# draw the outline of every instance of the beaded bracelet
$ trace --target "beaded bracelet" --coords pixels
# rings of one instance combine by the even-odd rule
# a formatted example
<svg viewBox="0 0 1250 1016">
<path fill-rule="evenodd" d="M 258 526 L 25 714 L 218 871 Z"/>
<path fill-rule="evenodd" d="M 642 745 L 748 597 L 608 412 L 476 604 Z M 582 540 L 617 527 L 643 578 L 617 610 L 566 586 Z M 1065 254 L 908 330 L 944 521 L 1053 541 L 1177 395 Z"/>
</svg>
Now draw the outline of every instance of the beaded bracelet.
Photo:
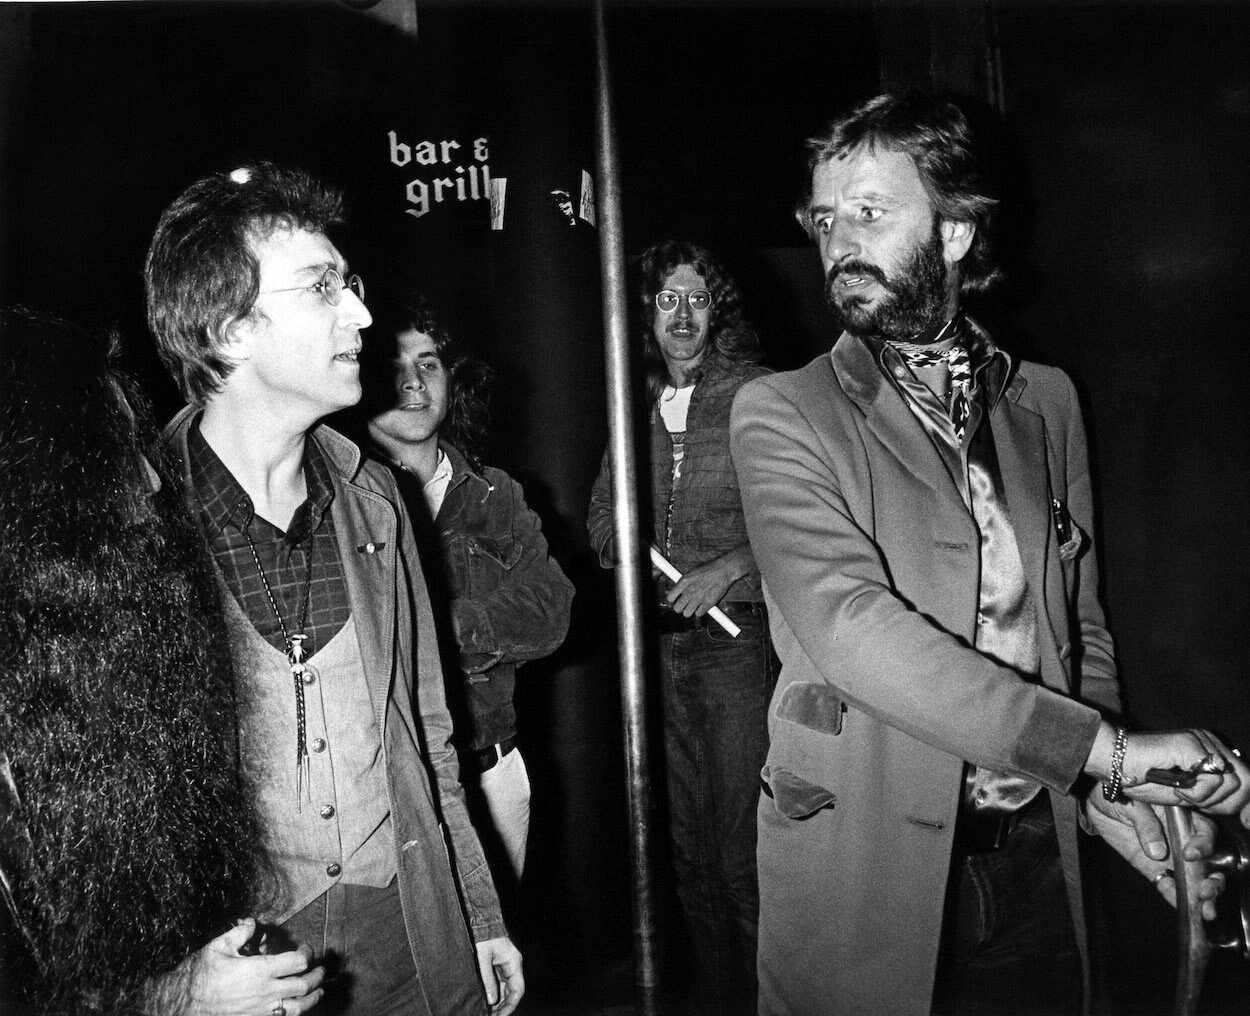
<svg viewBox="0 0 1250 1016">
<path fill-rule="evenodd" d="M 1127 733 L 1125 727 L 1118 727 L 1111 757 L 1110 779 L 1102 785 L 1102 790 L 1105 800 L 1114 803 L 1124 799 L 1121 791 L 1123 780 L 1123 766 L 1127 745 Z"/>
</svg>

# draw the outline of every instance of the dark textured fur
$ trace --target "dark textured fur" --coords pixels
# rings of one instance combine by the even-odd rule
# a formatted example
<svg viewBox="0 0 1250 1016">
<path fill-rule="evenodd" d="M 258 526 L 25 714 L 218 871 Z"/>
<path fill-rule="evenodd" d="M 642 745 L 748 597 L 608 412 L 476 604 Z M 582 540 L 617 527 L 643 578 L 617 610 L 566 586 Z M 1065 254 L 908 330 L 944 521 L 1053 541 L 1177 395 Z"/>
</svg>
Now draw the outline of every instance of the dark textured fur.
<svg viewBox="0 0 1250 1016">
<path fill-rule="evenodd" d="M 9 311 L 0 315 L 0 606 L 0 748 L 10 759 L 22 807 L 0 821 L 0 858 L 48 976 L 39 978 L 29 957 L 19 957 L 16 984 L 37 1013 L 133 1012 L 144 979 L 170 969 L 244 912 L 256 889 L 255 832 L 238 768 L 233 679 L 211 565 L 183 503 L 177 471 L 157 462 L 162 489 L 152 494 L 139 453 L 155 435 L 145 402 L 109 369 L 107 345 L 58 322 Z"/>
</svg>

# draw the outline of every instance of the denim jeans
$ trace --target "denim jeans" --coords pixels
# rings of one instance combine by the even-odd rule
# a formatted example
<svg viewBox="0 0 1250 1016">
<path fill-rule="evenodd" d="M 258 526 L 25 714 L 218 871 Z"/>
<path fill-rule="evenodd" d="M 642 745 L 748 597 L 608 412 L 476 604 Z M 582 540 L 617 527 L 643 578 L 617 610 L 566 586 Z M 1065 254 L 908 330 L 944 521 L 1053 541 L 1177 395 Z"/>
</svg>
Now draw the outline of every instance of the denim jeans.
<svg viewBox="0 0 1250 1016">
<path fill-rule="evenodd" d="M 338 883 L 270 934 L 272 950 L 283 951 L 305 943 L 311 947 L 316 961 L 326 967 L 325 996 L 313 1010 L 317 1016 L 405 1016 L 415 1010 L 423 994 L 404 923 L 397 883 L 393 881 L 384 889 Z"/>
<path fill-rule="evenodd" d="M 1082 995 L 1082 973 L 1049 802 L 1045 792 L 1025 810 L 1001 850 L 964 857 L 957 868 L 958 887 L 944 932 L 934 1016 L 1080 1016 Z"/>
<path fill-rule="evenodd" d="M 760 790 L 760 771 L 767 755 L 767 713 L 776 673 L 763 604 L 743 603 L 726 610 L 742 630 L 734 639 L 712 621 L 688 631 L 660 635 L 660 646 L 670 831 L 678 892 L 690 937 L 696 966 L 694 1009 L 708 1014 L 755 1012 L 758 887 L 756 868 L 756 811 Z"/>
</svg>

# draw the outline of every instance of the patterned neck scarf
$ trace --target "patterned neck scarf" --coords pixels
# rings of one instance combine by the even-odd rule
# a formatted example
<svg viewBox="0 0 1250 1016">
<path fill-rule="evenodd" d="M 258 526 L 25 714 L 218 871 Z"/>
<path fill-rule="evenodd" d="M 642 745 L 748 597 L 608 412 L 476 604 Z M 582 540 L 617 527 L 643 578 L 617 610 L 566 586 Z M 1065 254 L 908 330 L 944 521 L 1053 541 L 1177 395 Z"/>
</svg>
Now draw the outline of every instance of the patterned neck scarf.
<svg viewBox="0 0 1250 1016">
<path fill-rule="evenodd" d="M 972 382 L 972 369 L 969 354 L 960 336 L 953 345 L 946 349 L 911 346 L 895 346 L 912 369 L 934 367 L 946 360 L 950 371 L 951 393 L 950 413 L 958 440 L 962 443 L 970 412 L 969 390 Z"/>
</svg>

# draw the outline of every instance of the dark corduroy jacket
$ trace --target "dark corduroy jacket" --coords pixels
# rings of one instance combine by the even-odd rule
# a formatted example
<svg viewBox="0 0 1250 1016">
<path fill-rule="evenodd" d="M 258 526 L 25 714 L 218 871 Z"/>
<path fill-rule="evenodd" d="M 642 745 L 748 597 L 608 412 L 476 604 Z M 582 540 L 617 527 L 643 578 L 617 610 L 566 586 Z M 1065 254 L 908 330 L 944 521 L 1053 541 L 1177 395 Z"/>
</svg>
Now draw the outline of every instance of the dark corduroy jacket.
<svg viewBox="0 0 1250 1016">
<path fill-rule="evenodd" d="M 418 541 L 424 568 L 435 590 L 436 604 L 445 597 L 450 629 L 445 635 L 444 657 L 448 678 L 448 700 L 456 723 L 455 743 L 462 749 L 482 749 L 516 735 L 516 717 L 513 701 L 517 666 L 547 656 L 560 646 L 567 633 L 574 588 L 549 553 L 538 516 L 526 504 L 521 486 L 502 470 L 486 467 L 478 474 L 455 447 L 443 445 L 452 466 L 452 477 L 432 529 L 423 525 Z M 416 520 L 429 515 L 418 480 L 392 466 L 408 509 Z"/>
</svg>

